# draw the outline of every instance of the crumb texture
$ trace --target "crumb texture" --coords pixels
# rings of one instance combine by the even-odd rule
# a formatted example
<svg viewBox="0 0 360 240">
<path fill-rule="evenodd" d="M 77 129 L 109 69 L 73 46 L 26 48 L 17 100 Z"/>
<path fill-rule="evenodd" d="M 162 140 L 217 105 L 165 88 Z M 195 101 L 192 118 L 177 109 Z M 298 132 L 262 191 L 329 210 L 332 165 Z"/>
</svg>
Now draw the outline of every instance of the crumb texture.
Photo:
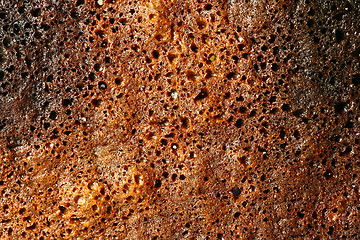
<svg viewBox="0 0 360 240">
<path fill-rule="evenodd" d="M 0 239 L 263 239 L 360 239 L 359 177 L 360 169 L 360 0 L 352 0 L 126 0 L 1 0 L 0 5 Z"/>
</svg>

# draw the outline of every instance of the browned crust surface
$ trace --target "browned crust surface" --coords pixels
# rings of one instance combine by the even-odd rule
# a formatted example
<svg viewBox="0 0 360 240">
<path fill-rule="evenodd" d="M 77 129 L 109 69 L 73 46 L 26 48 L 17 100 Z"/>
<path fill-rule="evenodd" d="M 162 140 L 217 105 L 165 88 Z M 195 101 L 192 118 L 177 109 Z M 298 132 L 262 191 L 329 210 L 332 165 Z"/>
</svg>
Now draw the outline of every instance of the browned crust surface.
<svg viewBox="0 0 360 240">
<path fill-rule="evenodd" d="M 96 0 L 44 0 L 20 1 L 4 0 L 0 4 L 0 239 L 359 239 L 359 180 L 360 160 L 359 155 L 360 13 L 358 0 L 341 1 L 221 0 L 168 0 Z"/>
</svg>

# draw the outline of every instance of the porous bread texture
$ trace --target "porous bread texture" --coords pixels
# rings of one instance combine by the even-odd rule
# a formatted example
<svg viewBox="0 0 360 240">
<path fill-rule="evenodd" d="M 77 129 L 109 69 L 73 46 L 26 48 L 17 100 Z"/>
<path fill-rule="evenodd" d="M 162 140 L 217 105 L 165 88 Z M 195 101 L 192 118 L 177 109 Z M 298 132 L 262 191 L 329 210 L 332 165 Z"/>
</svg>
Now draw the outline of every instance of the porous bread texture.
<svg viewBox="0 0 360 240">
<path fill-rule="evenodd" d="M 149 0 L 145 1 L 125 0 L 30 0 L 2 0 L 0 7 L 0 239 L 358 239 L 360 235 L 359 175 L 360 168 L 359 145 L 360 23 L 359 0 L 297 1 L 275 0 Z"/>
</svg>

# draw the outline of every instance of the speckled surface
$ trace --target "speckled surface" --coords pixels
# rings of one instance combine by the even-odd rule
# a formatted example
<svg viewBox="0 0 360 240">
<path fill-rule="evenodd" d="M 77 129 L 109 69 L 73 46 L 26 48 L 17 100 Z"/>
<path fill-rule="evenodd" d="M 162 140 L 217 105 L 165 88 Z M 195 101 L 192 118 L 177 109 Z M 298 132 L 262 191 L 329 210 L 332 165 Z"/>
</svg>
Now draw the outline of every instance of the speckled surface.
<svg viewBox="0 0 360 240">
<path fill-rule="evenodd" d="M 79 0 L 47 0 L 18 1 L 2 0 L 0 4 L 0 239 L 328 239 L 360 239 L 359 171 L 360 167 L 359 147 L 360 19 L 359 1 L 316 1 L 246 0 L 211 1 L 175 0 L 171 1 Z"/>
</svg>

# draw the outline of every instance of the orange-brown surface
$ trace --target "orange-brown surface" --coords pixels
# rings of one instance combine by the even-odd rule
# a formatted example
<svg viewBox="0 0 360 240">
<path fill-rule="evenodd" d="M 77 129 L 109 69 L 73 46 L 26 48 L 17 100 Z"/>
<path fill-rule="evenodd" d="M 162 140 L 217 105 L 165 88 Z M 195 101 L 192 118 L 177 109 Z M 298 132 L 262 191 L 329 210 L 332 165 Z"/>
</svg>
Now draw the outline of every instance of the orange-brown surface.
<svg viewBox="0 0 360 240">
<path fill-rule="evenodd" d="M 360 23 L 360 0 L 299 1 L 273 0 L 130 0 L 2 0 L 0 4 L 0 239 L 318 239 L 360 239 L 359 173 L 360 169 L 359 145 Z"/>
</svg>

